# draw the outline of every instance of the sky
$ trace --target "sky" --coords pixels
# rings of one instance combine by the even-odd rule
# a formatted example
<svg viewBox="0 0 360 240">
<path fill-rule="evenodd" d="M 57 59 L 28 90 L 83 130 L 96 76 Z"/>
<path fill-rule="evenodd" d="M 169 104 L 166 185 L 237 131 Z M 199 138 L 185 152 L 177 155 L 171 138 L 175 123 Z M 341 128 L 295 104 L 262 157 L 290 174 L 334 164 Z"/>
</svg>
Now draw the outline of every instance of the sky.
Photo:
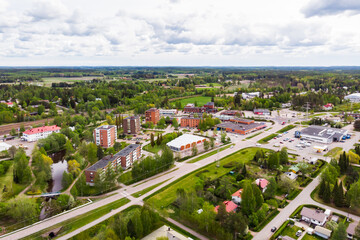
<svg viewBox="0 0 360 240">
<path fill-rule="evenodd" d="M 360 65 L 360 0 L 200 0 L 100 0 L 0 0 L 0 66 L 356 66 Z"/>
</svg>

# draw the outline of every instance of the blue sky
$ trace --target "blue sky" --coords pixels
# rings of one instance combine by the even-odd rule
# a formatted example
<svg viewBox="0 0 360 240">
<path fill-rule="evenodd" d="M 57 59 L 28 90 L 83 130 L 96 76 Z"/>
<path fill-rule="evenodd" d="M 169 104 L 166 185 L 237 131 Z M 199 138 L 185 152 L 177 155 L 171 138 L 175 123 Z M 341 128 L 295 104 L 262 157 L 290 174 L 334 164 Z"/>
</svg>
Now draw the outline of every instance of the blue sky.
<svg viewBox="0 0 360 240">
<path fill-rule="evenodd" d="M 73 65 L 153 66 L 308 66 L 360 65 L 360 0 L 255 0 L 250 1 L 240 0 L 188 0 L 136 0 L 132 1 L 116 0 L 0 0 L 0 66 L 69 66 Z"/>
</svg>

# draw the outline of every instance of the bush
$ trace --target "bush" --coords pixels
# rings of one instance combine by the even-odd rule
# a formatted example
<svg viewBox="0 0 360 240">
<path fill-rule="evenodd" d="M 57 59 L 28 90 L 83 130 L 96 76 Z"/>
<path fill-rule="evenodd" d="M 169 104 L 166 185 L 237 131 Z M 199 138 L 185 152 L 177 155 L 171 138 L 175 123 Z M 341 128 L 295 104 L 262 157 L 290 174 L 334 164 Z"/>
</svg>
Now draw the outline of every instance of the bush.
<svg viewBox="0 0 360 240">
<path fill-rule="evenodd" d="M 292 200 L 296 198 L 299 193 L 300 195 L 301 190 L 300 189 L 296 189 L 290 193 L 287 198 L 287 199 Z"/>
<path fill-rule="evenodd" d="M 305 187 L 313 180 L 310 178 L 306 178 L 305 180 L 300 183 L 300 187 Z"/>
<path fill-rule="evenodd" d="M 197 173 L 196 172 L 196 177 L 198 177 L 203 173 L 209 172 L 209 170 L 207 169 L 203 169 L 205 170 L 202 170 Z"/>
<path fill-rule="evenodd" d="M 222 166 L 225 168 L 232 168 L 236 166 L 236 162 L 234 161 L 227 163 Z"/>
</svg>

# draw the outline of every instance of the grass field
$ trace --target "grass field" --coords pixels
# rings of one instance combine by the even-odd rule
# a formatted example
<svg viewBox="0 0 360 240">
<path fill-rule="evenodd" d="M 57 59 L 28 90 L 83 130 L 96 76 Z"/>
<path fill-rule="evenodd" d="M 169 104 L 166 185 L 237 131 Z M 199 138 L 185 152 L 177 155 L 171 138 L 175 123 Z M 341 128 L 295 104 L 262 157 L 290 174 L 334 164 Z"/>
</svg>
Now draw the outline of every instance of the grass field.
<svg viewBox="0 0 360 240">
<path fill-rule="evenodd" d="M 295 125 L 289 125 L 287 126 L 286 126 L 278 131 L 276 132 L 279 133 L 283 133 L 292 129 L 296 127 Z"/>
<path fill-rule="evenodd" d="M 263 138 L 258 141 L 257 142 L 261 144 L 267 144 L 268 142 L 269 141 L 278 135 L 279 134 L 272 133 L 274 134 L 271 134 Z"/>
<path fill-rule="evenodd" d="M 45 84 L 45 86 L 51 86 L 52 83 L 58 83 L 62 82 L 71 83 L 85 81 L 89 81 L 98 78 L 103 78 L 99 76 L 88 76 L 86 77 L 56 77 L 42 78 L 43 82 L 37 82 L 35 83 L 41 84 Z"/>
<path fill-rule="evenodd" d="M 153 206 L 158 209 L 162 209 L 168 207 L 176 198 L 176 192 L 178 188 L 183 188 L 187 191 L 191 191 L 195 186 L 197 182 L 200 178 L 206 179 L 209 178 L 213 180 L 222 176 L 228 173 L 232 168 L 224 168 L 223 165 L 234 161 L 239 162 L 246 163 L 251 161 L 256 152 L 260 148 L 246 148 L 248 149 L 243 149 L 220 160 L 220 167 L 217 167 L 217 163 L 213 163 L 208 165 L 189 174 L 183 177 L 163 188 L 149 197 L 146 201 Z"/>
<path fill-rule="evenodd" d="M 301 239 L 304 240 L 322 240 L 324 239 L 318 236 L 314 235 L 305 234 L 305 236 Z"/>
<path fill-rule="evenodd" d="M 195 103 L 195 101 L 197 102 L 198 106 L 202 106 L 208 102 L 212 101 L 211 100 L 211 97 L 198 96 L 198 97 L 187 98 L 179 100 L 181 102 L 182 106 L 184 106 L 188 104 L 189 103 Z"/>
<path fill-rule="evenodd" d="M 95 220 L 108 213 L 114 209 L 116 209 L 130 202 L 131 201 L 126 198 L 122 198 L 118 200 L 86 213 L 76 217 L 72 218 L 61 223 L 60 223 L 36 233 L 25 238 L 23 239 L 43 239 L 40 234 L 46 233 L 46 232 L 59 227 L 63 225 L 63 228 L 59 234 L 58 236 L 64 235 L 73 231 Z"/>
<path fill-rule="evenodd" d="M 144 146 L 143 149 L 144 150 L 145 150 L 152 153 L 156 154 L 157 153 L 161 150 L 163 146 L 154 145 L 154 147 L 151 146 L 151 144 L 148 144 Z"/>
<path fill-rule="evenodd" d="M 188 162 L 189 163 L 194 163 L 198 161 L 202 160 L 215 154 L 217 154 L 218 150 L 220 152 L 224 150 L 229 148 L 230 147 L 234 145 L 235 144 L 230 144 L 232 145 L 228 145 L 210 152 L 203 155 Z"/>
<path fill-rule="evenodd" d="M 287 236 L 291 237 L 295 239 L 299 238 L 295 236 L 297 235 L 295 235 L 298 230 L 301 230 L 301 228 L 294 225 L 292 226 L 286 227 L 281 233 L 282 236 Z"/>
<path fill-rule="evenodd" d="M 14 196 L 20 193 L 20 192 L 27 186 L 14 183 L 13 182 L 13 165 L 11 165 L 5 175 L 1 176 L 0 179 L 1 188 L 0 195 L 0 201 L 2 198 L 2 189 L 6 184 L 7 189 L 11 189 L 11 187 L 12 187 Z"/>
<path fill-rule="evenodd" d="M 167 181 L 171 179 L 171 178 L 164 181 L 159 183 L 147 188 L 133 194 L 132 195 L 132 196 L 137 198 L 143 195 L 159 186 Z"/>
<path fill-rule="evenodd" d="M 327 152 L 324 156 L 329 157 L 335 158 L 339 155 L 340 155 L 343 149 L 344 148 L 338 147 L 336 147 L 332 149 Z"/>
</svg>

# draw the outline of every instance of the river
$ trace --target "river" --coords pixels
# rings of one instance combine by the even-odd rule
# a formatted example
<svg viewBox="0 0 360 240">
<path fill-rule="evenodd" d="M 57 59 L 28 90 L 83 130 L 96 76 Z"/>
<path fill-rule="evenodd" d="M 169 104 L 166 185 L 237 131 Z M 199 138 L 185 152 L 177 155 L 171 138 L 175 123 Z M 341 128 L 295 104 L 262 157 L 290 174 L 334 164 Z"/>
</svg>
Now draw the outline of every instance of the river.
<svg viewBox="0 0 360 240">
<path fill-rule="evenodd" d="M 68 170 L 67 169 L 68 165 L 66 160 L 64 159 L 65 155 L 65 151 L 61 151 L 50 155 L 48 156 L 52 158 L 53 164 L 51 165 L 52 171 L 52 180 L 49 181 L 48 185 L 47 192 L 58 192 L 62 190 L 62 180 L 63 172 Z"/>
</svg>

